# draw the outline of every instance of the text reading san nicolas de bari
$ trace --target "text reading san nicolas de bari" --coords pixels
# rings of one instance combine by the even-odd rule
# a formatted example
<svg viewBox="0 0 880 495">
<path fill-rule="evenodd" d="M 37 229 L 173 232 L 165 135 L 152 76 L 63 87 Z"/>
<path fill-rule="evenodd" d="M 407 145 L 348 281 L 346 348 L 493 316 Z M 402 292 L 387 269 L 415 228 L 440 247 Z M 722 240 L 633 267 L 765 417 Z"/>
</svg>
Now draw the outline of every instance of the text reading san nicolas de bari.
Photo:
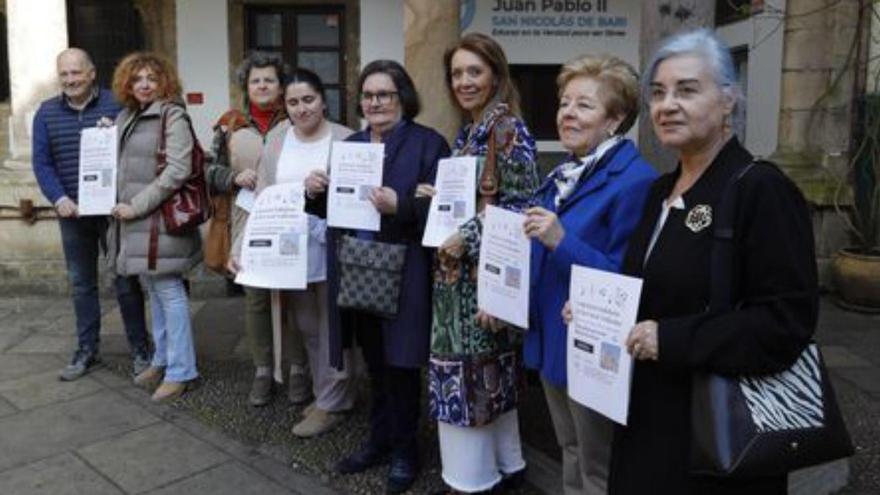
<svg viewBox="0 0 880 495">
<path fill-rule="evenodd" d="M 492 16 L 492 36 L 625 36 L 628 19 L 622 16 L 587 15 L 582 14 L 599 14 L 607 12 L 607 0 L 544 0 L 540 2 L 529 0 L 496 0 L 491 12 L 499 14 Z"/>
</svg>

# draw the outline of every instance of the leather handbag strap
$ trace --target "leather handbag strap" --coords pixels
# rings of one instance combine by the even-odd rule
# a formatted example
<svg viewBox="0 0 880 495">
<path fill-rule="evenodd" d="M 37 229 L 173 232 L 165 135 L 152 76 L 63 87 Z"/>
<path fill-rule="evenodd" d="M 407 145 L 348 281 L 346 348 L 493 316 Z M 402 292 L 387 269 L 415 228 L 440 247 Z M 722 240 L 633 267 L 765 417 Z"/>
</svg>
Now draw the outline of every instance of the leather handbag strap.
<svg viewBox="0 0 880 495">
<path fill-rule="evenodd" d="M 148 269 L 152 271 L 156 269 L 158 254 L 159 226 L 159 222 L 160 210 L 156 210 L 151 216 L 151 221 L 148 251 Z"/>
<path fill-rule="evenodd" d="M 151 216 L 151 221 L 148 251 L 148 270 L 156 270 L 158 254 L 159 226 L 159 217 L 161 213 L 161 209 L 157 209 Z M 167 115 L 166 106 L 162 105 L 160 112 L 159 143 L 157 153 L 157 158 L 156 175 L 158 176 L 163 171 L 167 164 L 166 141 L 166 133 Z"/>
<path fill-rule="evenodd" d="M 739 189 L 738 185 L 740 180 L 757 162 L 753 161 L 740 171 L 731 176 L 726 184 L 713 221 L 715 225 L 711 255 L 710 276 L 710 310 L 721 310 L 733 308 L 735 304 L 733 291 L 735 283 L 734 278 L 734 265 L 735 261 L 734 244 L 735 229 L 734 225 L 736 205 L 738 200 Z"/>
<path fill-rule="evenodd" d="M 500 180 L 497 174 L 497 137 L 496 133 L 497 123 L 497 119 L 491 129 L 488 136 L 488 148 L 486 158 L 481 176 L 479 182 L 479 195 L 477 209 L 478 212 L 482 212 L 486 205 L 494 204 L 498 193 Z"/>
<path fill-rule="evenodd" d="M 163 171 L 167 164 L 166 137 L 167 115 L 166 105 L 162 105 L 160 112 L 160 116 L 159 143 L 157 153 L 157 175 Z"/>
</svg>

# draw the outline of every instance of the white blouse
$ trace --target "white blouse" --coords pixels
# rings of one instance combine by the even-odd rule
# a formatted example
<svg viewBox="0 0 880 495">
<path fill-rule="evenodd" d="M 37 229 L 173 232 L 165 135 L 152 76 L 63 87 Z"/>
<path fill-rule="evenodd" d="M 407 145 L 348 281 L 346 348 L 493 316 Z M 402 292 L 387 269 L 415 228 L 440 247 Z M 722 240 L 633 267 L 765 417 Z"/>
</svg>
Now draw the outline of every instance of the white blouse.
<svg viewBox="0 0 880 495">
<path fill-rule="evenodd" d="M 674 200 L 670 203 L 668 199 L 663 201 L 661 212 L 656 223 L 647 249 L 644 257 L 643 264 L 646 264 L 662 229 L 666 222 L 671 209 L 685 210 L 686 206 L 681 195 Z"/>
<path fill-rule="evenodd" d="M 316 141 L 306 142 L 296 137 L 292 126 L 285 137 L 276 172 L 275 183 L 303 182 L 305 178 L 313 169 L 326 169 L 328 165 L 332 138 L 329 132 L 326 137 Z M 308 220 L 309 236 L 308 240 L 307 279 L 308 283 L 324 282 L 326 278 L 326 220 L 310 214 Z"/>
</svg>

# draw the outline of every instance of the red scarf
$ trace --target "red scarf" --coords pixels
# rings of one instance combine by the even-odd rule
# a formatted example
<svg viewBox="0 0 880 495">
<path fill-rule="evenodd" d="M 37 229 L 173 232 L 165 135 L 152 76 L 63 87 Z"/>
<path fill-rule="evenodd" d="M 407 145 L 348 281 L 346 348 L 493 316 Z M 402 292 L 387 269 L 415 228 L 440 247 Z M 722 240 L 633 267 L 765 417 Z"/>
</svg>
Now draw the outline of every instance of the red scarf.
<svg viewBox="0 0 880 495">
<path fill-rule="evenodd" d="M 265 134 L 270 128 L 270 126 L 273 122 L 277 109 L 276 105 L 268 105 L 265 109 L 261 109 L 257 104 L 251 102 L 249 106 L 249 112 L 261 134 Z"/>
</svg>

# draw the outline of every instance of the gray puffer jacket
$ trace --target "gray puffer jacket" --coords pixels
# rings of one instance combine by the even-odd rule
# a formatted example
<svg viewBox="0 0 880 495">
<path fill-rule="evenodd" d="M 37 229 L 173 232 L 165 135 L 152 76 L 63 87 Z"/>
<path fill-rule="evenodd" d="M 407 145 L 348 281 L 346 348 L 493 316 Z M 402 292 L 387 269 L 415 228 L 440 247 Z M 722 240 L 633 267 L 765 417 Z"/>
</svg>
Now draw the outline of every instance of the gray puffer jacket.
<svg viewBox="0 0 880 495">
<path fill-rule="evenodd" d="M 191 173 L 191 158 L 193 141 L 184 107 L 157 100 L 141 112 L 125 109 L 117 116 L 116 123 L 119 135 L 118 178 L 118 202 L 130 204 L 135 211 L 136 218 L 128 221 L 114 221 L 111 227 L 111 257 L 114 261 L 116 272 L 121 275 L 149 274 L 153 275 L 182 274 L 201 260 L 201 242 L 198 230 L 185 235 L 171 235 L 166 233 L 164 223 L 160 218 L 156 269 L 148 270 L 149 241 L 152 215 L 167 198 L 180 188 Z M 159 144 L 160 120 L 162 110 L 167 112 L 166 131 L 166 146 L 167 164 L 162 174 L 157 177 L 157 152 Z"/>
</svg>

